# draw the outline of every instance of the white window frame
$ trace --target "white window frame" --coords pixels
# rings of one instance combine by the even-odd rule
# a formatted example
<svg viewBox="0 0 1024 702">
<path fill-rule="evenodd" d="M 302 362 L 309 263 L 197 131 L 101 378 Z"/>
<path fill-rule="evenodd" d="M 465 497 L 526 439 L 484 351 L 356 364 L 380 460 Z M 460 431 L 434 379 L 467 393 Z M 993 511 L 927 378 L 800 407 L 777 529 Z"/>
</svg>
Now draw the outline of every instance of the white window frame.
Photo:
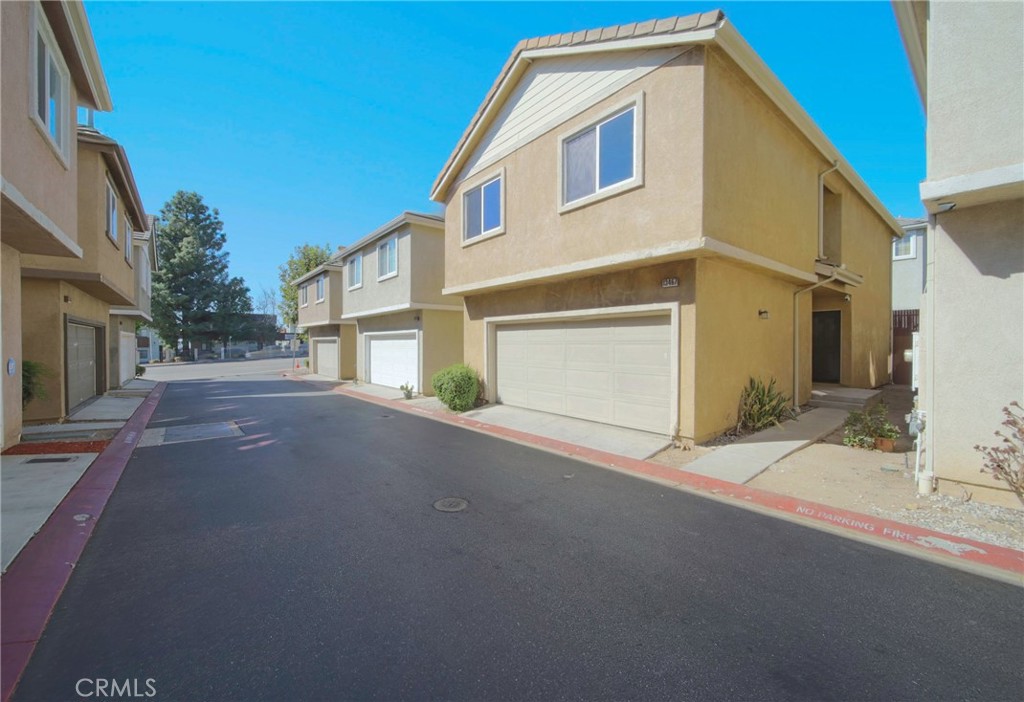
<svg viewBox="0 0 1024 702">
<path fill-rule="evenodd" d="M 362 287 L 363 263 L 363 258 L 362 253 L 358 253 L 349 259 L 346 268 L 346 273 L 348 284 L 348 290 L 355 290 Z M 353 281 L 353 276 L 358 279 Z M 352 275 L 355 271 L 355 276 Z"/>
<path fill-rule="evenodd" d="M 106 182 L 106 193 L 105 197 L 106 211 L 106 219 L 105 223 L 107 236 L 115 246 L 119 246 L 118 239 L 118 200 L 116 191 L 108 178 Z"/>
<path fill-rule="evenodd" d="M 133 247 L 133 234 L 129 219 L 126 214 L 123 221 L 125 236 L 124 257 L 129 266 L 134 267 L 134 263 L 131 256 Z"/>
<path fill-rule="evenodd" d="M 501 235 L 506 232 L 506 172 L 504 166 L 498 170 L 490 172 L 486 177 L 476 180 L 476 184 L 464 190 L 461 197 L 462 205 L 462 227 L 461 246 L 466 247 Z M 499 182 L 500 193 L 499 200 L 499 226 L 482 232 L 471 238 L 467 237 L 468 228 L 467 211 L 467 198 L 470 193 L 477 190 L 481 190 L 481 229 L 484 216 L 483 199 L 482 194 L 483 188 L 495 181 Z"/>
<path fill-rule="evenodd" d="M 149 259 L 148 248 L 141 248 L 140 255 L 140 263 L 141 269 L 140 273 L 141 279 L 141 286 L 143 290 L 148 293 L 151 291 L 151 264 Z"/>
<path fill-rule="evenodd" d="M 892 261 L 909 260 L 917 257 L 917 230 L 910 230 L 905 233 L 903 237 L 893 241 L 892 255 Z M 909 240 L 910 247 L 910 253 L 906 254 L 897 254 L 897 247 L 900 243 Z"/>
<path fill-rule="evenodd" d="M 70 152 L 71 132 L 70 123 L 72 116 L 70 86 L 70 73 L 48 22 L 39 3 L 33 3 L 30 22 L 29 101 L 29 115 L 32 122 L 38 129 L 65 169 L 70 169 Z M 47 54 L 61 78 L 57 115 L 51 114 L 49 97 L 51 76 L 50 61 L 46 61 L 43 85 L 38 84 L 39 38 L 42 39 Z M 38 102 L 41 90 L 45 98 L 45 118 L 38 115 Z M 51 126 L 57 133 L 56 138 L 51 131 Z"/>
<path fill-rule="evenodd" d="M 559 214 L 563 214 L 624 192 L 644 186 L 644 141 L 645 125 L 644 92 L 642 91 L 627 99 L 619 102 L 598 114 L 595 118 L 584 126 L 564 133 L 558 138 L 558 188 Z M 631 109 L 634 109 L 633 160 L 633 177 L 603 188 L 597 187 L 596 192 L 566 203 L 565 154 L 566 143 L 578 136 L 593 129 L 598 130 L 595 148 L 595 158 L 600 161 L 600 132 L 598 127 Z M 599 182 L 600 176 L 599 169 L 595 167 L 595 176 Z"/>
<path fill-rule="evenodd" d="M 316 293 L 316 303 L 318 304 L 322 303 L 325 299 L 326 278 L 326 274 L 322 273 L 315 279 Z"/>
<path fill-rule="evenodd" d="M 377 253 L 377 271 L 378 273 L 377 280 L 382 281 L 397 277 L 399 266 L 398 236 L 391 236 L 378 244 L 376 249 Z M 387 260 L 386 249 L 393 245 L 395 252 L 395 268 L 386 272 L 382 275 L 381 272 L 381 250 L 385 248 L 385 260 Z"/>
<path fill-rule="evenodd" d="M 299 293 L 300 297 L 300 307 L 308 307 L 308 283 L 304 283 L 300 285 Z"/>
</svg>

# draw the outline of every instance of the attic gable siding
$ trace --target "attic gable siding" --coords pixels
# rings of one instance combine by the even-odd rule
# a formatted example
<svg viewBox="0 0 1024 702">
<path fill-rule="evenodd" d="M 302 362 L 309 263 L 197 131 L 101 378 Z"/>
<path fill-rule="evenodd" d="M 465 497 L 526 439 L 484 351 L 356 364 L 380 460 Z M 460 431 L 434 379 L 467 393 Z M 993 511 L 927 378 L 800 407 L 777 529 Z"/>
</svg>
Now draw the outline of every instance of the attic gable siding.
<svg viewBox="0 0 1024 702">
<path fill-rule="evenodd" d="M 464 168 L 460 179 L 471 176 L 518 148 L 595 104 L 612 93 L 637 80 L 681 54 L 685 49 L 678 47 L 664 49 L 621 51 L 539 59 L 530 66 L 502 108 Z"/>
</svg>

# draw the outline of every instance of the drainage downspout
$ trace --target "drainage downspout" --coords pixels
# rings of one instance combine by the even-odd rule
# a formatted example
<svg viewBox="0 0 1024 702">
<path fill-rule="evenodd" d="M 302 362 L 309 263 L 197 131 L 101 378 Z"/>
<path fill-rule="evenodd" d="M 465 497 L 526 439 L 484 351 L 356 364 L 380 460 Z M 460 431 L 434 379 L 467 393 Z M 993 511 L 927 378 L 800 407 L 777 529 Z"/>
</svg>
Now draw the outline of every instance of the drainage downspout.
<svg viewBox="0 0 1024 702">
<path fill-rule="evenodd" d="M 794 410 L 799 410 L 799 344 L 800 340 L 799 333 L 799 298 L 801 294 L 835 281 L 839 275 L 840 267 L 834 266 L 833 271 L 829 278 L 820 281 L 816 283 L 796 290 L 793 295 L 793 366 L 792 401 Z"/>
<path fill-rule="evenodd" d="M 825 176 L 839 168 L 838 160 L 835 160 L 832 167 L 818 174 L 817 185 L 818 183 L 818 222 L 817 226 L 818 242 L 818 260 L 826 260 L 824 253 L 824 180 Z"/>
</svg>

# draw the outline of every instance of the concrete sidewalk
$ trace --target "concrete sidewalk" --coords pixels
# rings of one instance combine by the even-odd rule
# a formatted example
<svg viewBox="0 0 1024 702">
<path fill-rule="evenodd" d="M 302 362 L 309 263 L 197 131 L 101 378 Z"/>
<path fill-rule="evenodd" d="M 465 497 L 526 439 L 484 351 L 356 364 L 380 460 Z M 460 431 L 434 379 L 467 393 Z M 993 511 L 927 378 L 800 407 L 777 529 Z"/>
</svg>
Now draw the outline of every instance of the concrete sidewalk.
<svg viewBox="0 0 1024 702">
<path fill-rule="evenodd" d="M 849 413 L 846 409 L 816 408 L 794 419 L 744 438 L 716 450 L 691 462 L 683 469 L 688 472 L 738 484 L 744 484 L 778 461 L 831 433 L 843 424 Z"/>
</svg>

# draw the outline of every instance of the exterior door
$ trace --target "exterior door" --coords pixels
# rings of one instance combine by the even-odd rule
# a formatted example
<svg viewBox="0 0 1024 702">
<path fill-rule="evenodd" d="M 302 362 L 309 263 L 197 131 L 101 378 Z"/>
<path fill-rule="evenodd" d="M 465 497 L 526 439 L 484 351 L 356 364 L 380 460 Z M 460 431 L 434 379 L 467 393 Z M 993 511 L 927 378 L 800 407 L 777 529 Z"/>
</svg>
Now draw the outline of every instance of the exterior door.
<svg viewBox="0 0 1024 702">
<path fill-rule="evenodd" d="M 662 434 L 670 434 L 673 372 L 671 365 L 671 323 L 668 315 L 501 326 L 497 330 L 496 388 L 498 401 L 506 404 Z"/>
<path fill-rule="evenodd" d="M 338 344 L 336 340 L 316 340 L 316 350 L 317 374 L 325 376 L 334 379 L 338 379 L 339 375 L 338 354 Z"/>
<path fill-rule="evenodd" d="M 812 382 L 839 383 L 841 374 L 841 311 L 817 311 L 813 313 L 812 332 Z"/>
<path fill-rule="evenodd" d="M 69 411 L 97 394 L 97 375 L 98 369 L 96 349 L 96 328 L 72 323 L 67 323 L 67 347 L 66 351 L 68 376 L 67 380 L 68 406 Z"/>
<path fill-rule="evenodd" d="M 419 391 L 419 358 L 416 331 L 402 333 L 368 337 L 368 355 L 369 361 L 368 382 L 396 388 L 408 383 L 413 386 L 414 391 Z"/>
</svg>

